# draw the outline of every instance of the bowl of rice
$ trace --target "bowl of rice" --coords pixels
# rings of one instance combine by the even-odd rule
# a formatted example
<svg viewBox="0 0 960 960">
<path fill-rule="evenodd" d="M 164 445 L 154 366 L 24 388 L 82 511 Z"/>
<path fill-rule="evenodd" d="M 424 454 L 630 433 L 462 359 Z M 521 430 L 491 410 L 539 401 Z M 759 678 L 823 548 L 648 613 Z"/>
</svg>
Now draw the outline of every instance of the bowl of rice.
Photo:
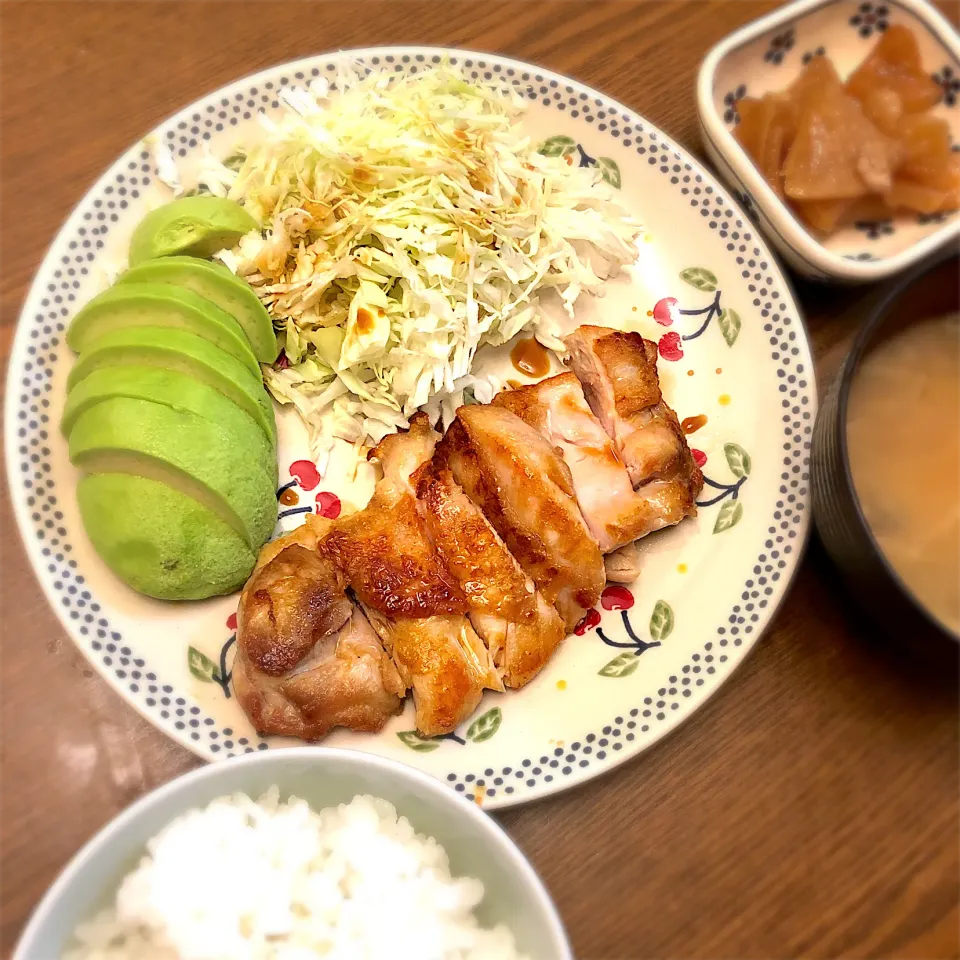
<svg viewBox="0 0 960 960">
<path fill-rule="evenodd" d="M 110 823 L 74 857 L 36 909 L 16 949 L 14 960 L 377 960 L 567 960 L 573 958 L 561 921 L 543 885 L 516 846 L 489 816 L 427 775 L 393 761 L 351 751 L 316 748 L 294 749 L 252 755 L 198 769 L 143 797 Z"/>
</svg>

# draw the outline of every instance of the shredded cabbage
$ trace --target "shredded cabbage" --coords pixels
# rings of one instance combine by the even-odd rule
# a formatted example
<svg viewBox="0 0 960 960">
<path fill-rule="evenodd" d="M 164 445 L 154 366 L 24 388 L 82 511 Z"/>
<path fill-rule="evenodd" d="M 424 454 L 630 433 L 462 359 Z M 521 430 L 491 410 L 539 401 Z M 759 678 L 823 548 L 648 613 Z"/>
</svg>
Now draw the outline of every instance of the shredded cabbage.
<svg viewBox="0 0 960 960">
<path fill-rule="evenodd" d="M 542 156 L 522 128 L 523 100 L 513 91 L 470 83 L 447 64 L 416 75 L 398 76 L 342 68 L 331 93 L 325 81 L 278 91 L 286 110 L 279 123 L 261 114 L 262 137 L 246 145 L 239 171 L 205 156 L 202 178 L 211 190 L 240 201 L 264 225 L 219 258 L 252 285 L 271 314 L 283 348 L 278 363 L 265 370 L 266 383 L 278 402 L 293 404 L 306 422 L 318 457 L 337 437 L 362 446 L 407 425 L 409 416 L 425 405 L 447 423 L 469 390 L 478 401 L 489 400 L 495 387 L 470 375 L 474 354 L 484 344 L 502 344 L 522 331 L 532 331 L 547 348 L 564 351 L 555 327 L 540 314 L 538 294 L 555 288 L 569 316 L 581 292 L 596 292 L 606 278 L 636 259 L 639 227 L 613 199 L 598 170 L 569 165 L 569 158 Z"/>
</svg>

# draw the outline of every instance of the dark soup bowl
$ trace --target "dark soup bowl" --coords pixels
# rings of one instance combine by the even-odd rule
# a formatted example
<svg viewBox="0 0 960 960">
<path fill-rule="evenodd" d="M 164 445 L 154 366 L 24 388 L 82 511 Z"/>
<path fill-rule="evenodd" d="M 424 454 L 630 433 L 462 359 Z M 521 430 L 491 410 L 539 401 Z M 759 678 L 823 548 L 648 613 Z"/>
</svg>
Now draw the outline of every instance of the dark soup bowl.
<svg viewBox="0 0 960 960">
<path fill-rule="evenodd" d="M 960 314 L 960 260 L 955 254 L 921 266 L 882 289 L 870 307 L 854 343 L 820 409 L 812 444 L 812 486 L 814 517 L 819 537 L 842 573 L 850 593 L 886 638 L 906 645 L 928 662 L 956 665 L 960 660 L 960 641 L 953 616 L 936 616 L 916 589 L 920 582 L 928 595 L 928 583 L 903 574 L 904 566 L 882 546 L 877 520 L 884 512 L 871 511 L 864 494 L 868 486 L 876 492 L 877 482 L 857 486 L 858 466 L 849 431 L 852 389 L 873 351 L 885 348 L 887 357 L 903 360 L 890 364 L 895 378 L 927 375 L 919 358 L 918 326 L 911 335 L 907 329 L 928 320 Z M 909 474 L 914 463 L 953 461 L 950 444 L 956 444 L 957 410 L 923 411 L 923 404 L 908 404 L 895 408 L 904 420 L 889 423 L 890 446 L 875 445 L 881 469 L 885 462 L 891 485 Z M 922 514 L 922 523 L 909 525 L 909 535 L 923 539 L 958 508 L 960 488 L 951 468 L 909 484 L 918 509 L 909 511 L 910 518 Z M 956 560 L 952 533 L 946 538 L 949 548 L 916 553 L 937 577 L 955 578 Z M 931 459 L 930 416 L 941 414 L 945 429 Z M 909 512 L 896 510 L 896 497 L 886 507 L 886 520 L 900 523 Z M 946 373 L 940 383 L 950 383 L 951 367 L 945 366 L 946 350 L 931 362 Z M 894 393 L 874 388 L 873 397 L 892 407 Z M 883 425 L 878 421 L 876 434 L 883 437 Z M 884 482 L 880 472 L 870 481 Z"/>
</svg>

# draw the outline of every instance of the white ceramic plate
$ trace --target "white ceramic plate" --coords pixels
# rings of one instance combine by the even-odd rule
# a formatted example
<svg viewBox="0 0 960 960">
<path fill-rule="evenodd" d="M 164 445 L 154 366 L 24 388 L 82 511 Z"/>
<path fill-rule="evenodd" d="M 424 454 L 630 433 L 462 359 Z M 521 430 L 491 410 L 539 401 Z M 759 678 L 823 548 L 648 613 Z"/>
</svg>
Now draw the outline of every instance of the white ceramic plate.
<svg viewBox="0 0 960 960">
<path fill-rule="evenodd" d="M 707 477 L 698 518 L 642 541 L 644 572 L 632 589 L 609 588 L 598 611 L 567 640 L 541 675 L 522 691 L 487 696 L 473 719 L 446 739 L 423 741 L 414 733 L 410 706 L 377 736 L 339 731 L 325 741 L 399 759 L 420 768 L 490 807 L 530 800 L 597 775 L 650 746 L 694 711 L 726 679 L 760 635 L 782 599 L 802 553 L 808 522 L 808 456 L 817 397 L 809 346 L 795 302 L 773 258 L 747 218 L 707 172 L 656 128 L 611 99 L 564 77 L 507 58 L 450 50 L 467 75 L 510 82 L 529 99 L 529 133 L 579 164 L 598 164 L 645 227 L 636 266 L 608 285 L 605 297 L 580 301 L 577 320 L 636 330 L 661 344 L 661 377 L 665 396 L 683 418 L 705 415 L 707 424 L 689 437 Z M 62 341 L 71 313 L 107 283 L 103 266 L 123 256 L 130 233 L 150 202 L 170 195 L 157 178 L 151 152 L 142 142 L 123 155 L 85 196 L 56 239 L 31 289 L 16 334 L 7 389 L 6 452 L 14 508 L 38 579 L 69 633 L 102 676 L 153 724 L 207 760 L 292 744 L 256 735 L 228 689 L 237 597 L 194 603 L 162 603 L 139 596 L 117 581 L 95 554 L 80 523 L 75 496 L 76 476 L 57 426 L 72 357 Z M 185 184 L 205 142 L 221 157 L 232 151 L 258 110 L 277 111 L 277 89 L 334 73 L 338 60 L 351 56 L 372 67 L 407 73 L 425 69 L 445 51 L 415 47 L 370 49 L 314 57 L 263 72 L 200 99 L 155 130 L 181 161 Z M 280 424 L 280 483 L 290 486 L 280 505 L 283 530 L 303 518 L 290 510 L 329 510 L 333 494 L 348 508 L 366 500 L 371 478 L 362 470 L 351 480 L 347 457 L 337 457 L 322 479 L 310 468 L 303 430 L 294 414 L 283 414 Z M 483 362 L 503 366 L 502 351 Z"/>
</svg>

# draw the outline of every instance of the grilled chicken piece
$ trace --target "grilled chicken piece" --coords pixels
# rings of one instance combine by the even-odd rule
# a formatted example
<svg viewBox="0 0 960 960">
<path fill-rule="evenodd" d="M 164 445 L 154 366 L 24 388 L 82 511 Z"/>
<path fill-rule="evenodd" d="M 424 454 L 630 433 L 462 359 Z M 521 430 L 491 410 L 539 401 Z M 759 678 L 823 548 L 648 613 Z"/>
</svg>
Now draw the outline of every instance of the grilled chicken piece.
<svg viewBox="0 0 960 960">
<path fill-rule="evenodd" d="M 646 533 L 678 523 L 686 517 L 696 515 L 696 498 L 703 486 L 702 474 L 694 461 L 675 413 L 662 398 L 656 367 L 657 346 L 635 333 L 624 333 L 591 326 L 581 326 L 564 340 L 571 352 L 570 362 L 583 386 L 586 399 L 606 430 L 627 467 L 633 486 L 648 505 Z"/>
<path fill-rule="evenodd" d="M 467 619 L 467 600 L 457 580 L 448 571 L 432 545 L 417 507 L 410 474 L 431 456 L 437 437 L 424 414 L 413 417 L 409 433 L 388 435 L 375 450 L 385 473 L 366 509 L 338 521 L 321 545 L 321 551 L 333 558 L 360 601 L 369 620 L 389 652 L 405 685 L 412 688 L 416 713 L 416 727 L 425 737 L 451 732 L 478 706 L 484 689 L 504 689 L 487 649 Z"/>
<path fill-rule="evenodd" d="M 570 351 L 570 364 L 582 384 L 586 399 L 614 443 L 635 487 L 648 480 L 675 475 L 688 451 L 684 437 L 675 413 L 663 400 L 656 367 L 657 346 L 636 333 L 626 333 L 599 327 L 584 325 L 563 340 Z"/>
<path fill-rule="evenodd" d="M 533 579 L 547 601 L 556 607 L 569 631 L 598 599 L 605 583 L 602 556 L 584 521 L 576 502 L 570 472 L 559 456 L 535 430 L 510 411 L 498 406 L 477 404 L 460 408 L 444 439 L 437 445 L 435 460 L 439 468 L 449 467 L 455 480 L 485 515 L 523 570 Z"/>
<path fill-rule="evenodd" d="M 629 543 L 608 554 L 604 558 L 605 571 L 607 580 L 616 583 L 633 583 L 638 579 L 640 572 L 640 555 L 635 543 Z"/>
<path fill-rule="evenodd" d="M 535 429 L 559 452 L 570 471 L 581 512 L 602 553 L 610 553 L 660 527 L 660 515 L 647 498 L 635 492 L 626 468 L 615 452 L 611 439 L 586 402 L 580 382 L 574 374 L 567 372 L 534 384 L 499 393 L 492 402 L 513 412 Z"/>
<path fill-rule="evenodd" d="M 242 594 L 238 611 L 237 650 L 232 673 L 235 696 L 259 732 L 318 740 L 338 725 L 364 731 L 378 731 L 389 717 L 399 712 L 406 690 L 397 671 L 369 624 L 344 593 L 344 582 L 338 571 L 317 550 L 317 534 L 326 532 L 327 521 L 315 520 L 266 546 Z"/>
<path fill-rule="evenodd" d="M 632 580 L 639 566 L 633 539 L 694 514 L 702 480 L 672 409 L 663 401 L 656 372 L 656 348 L 637 335 L 582 326 L 567 339 L 574 371 L 498 397 L 495 404 L 462 407 L 441 442 L 422 413 L 412 418 L 409 433 L 387 436 L 375 450 L 385 472 L 365 510 L 333 523 L 311 516 L 301 528 L 265 547 L 241 597 L 233 678 L 237 699 L 259 731 L 317 740 L 337 725 L 374 732 L 402 708 L 402 698 L 412 687 L 418 730 L 427 737 L 450 732 L 475 710 L 485 689 L 522 686 L 540 670 L 564 636 L 598 600 L 606 579 Z"/>
<path fill-rule="evenodd" d="M 473 626 L 488 648 L 495 666 L 507 687 L 518 688 L 530 681 L 545 664 L 566 634 L 565 626 L 555 608 L 549 605 L 511 554 L 481 511 L 456 483 L 449 468 L 429 460 L 415 474 L 419 508 L 432 541 L 447 568 L 456 578 L 466 597 Z"/>
</svg>

